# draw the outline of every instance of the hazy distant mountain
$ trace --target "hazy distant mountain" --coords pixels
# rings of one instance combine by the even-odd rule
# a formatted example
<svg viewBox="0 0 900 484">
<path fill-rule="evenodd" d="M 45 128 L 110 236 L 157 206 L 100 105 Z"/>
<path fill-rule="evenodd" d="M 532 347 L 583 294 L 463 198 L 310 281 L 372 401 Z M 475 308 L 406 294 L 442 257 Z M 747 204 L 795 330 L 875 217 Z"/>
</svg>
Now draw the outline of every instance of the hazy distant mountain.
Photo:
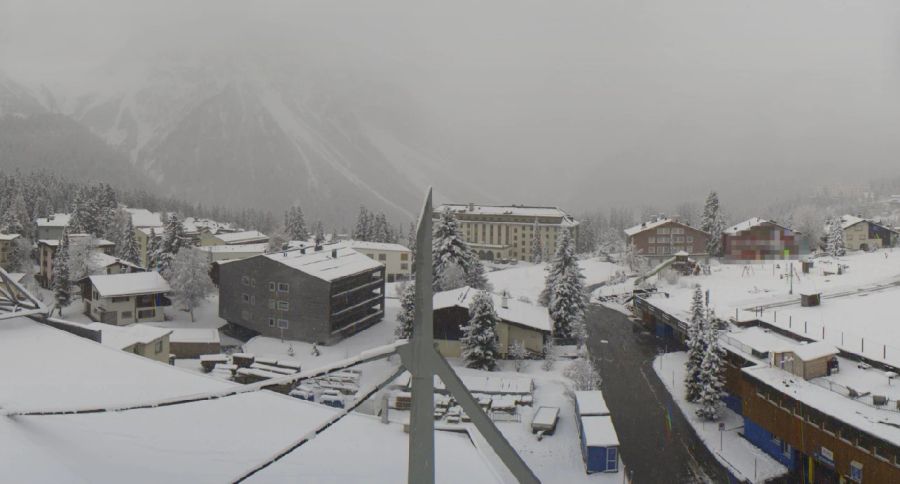
<svg viewBox="0 0 900 484">
<path fill-rule="evenodd" d="M 415 107 L 402 93 L 388 86 L 357 82 L 352 78 L 299 70 L 236 57 L 171 56 L 132 58 L 107 65 L 102 80 L 82 92 L 58 93 L 41 101 L 55 107 L 87 127 L 130 160 L 132 164 L 156 182 L 159 193 L 176 195 L 197 202 L 269 209 L 277 212 L 299 201 L 307 213 L 333 223 L 348 224 L 361 204 L 386 212 L 397 222 L 414 217 L 426 185 L 440 179 L 441 185 L 460 188 L 448 197 L 478 198 L 469 183 L 458 180 L 435 153 L 428 138 L 409 114 Z"/>
</svg>

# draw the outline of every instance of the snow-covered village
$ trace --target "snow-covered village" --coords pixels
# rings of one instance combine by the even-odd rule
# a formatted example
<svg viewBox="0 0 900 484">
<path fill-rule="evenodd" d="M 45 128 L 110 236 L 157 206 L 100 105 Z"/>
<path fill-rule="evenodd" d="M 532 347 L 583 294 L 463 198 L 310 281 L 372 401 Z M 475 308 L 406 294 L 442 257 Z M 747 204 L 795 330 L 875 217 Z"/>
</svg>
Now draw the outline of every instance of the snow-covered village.
<svg viewBox="0 0 900 484">
<path fill-rule="evenodd" d="M 898 2 L 647 0 L 639 2 L 461 2 L 240 0 L 0 0 L 0 483 L 326 483 L 795 484 L 900 483 L 900 136 Z"/>
</svg>

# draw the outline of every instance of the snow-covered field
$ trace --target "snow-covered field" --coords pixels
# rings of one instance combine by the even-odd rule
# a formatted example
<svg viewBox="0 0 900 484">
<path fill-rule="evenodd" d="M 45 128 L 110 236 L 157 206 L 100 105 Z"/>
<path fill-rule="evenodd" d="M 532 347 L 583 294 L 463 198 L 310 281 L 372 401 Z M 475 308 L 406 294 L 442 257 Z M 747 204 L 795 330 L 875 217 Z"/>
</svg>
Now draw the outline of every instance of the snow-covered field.
<svg viewBox="0 0 900 484">
<path fill-rule="evenodd" d="M 695 413 L 698 405 L 686 401 L 684 388 L 685 364 L 687 356 L 686 352 L 673 352 L 657 356 L 652 367 L 678 405 L 679 409 L 686 418 L 700 438 L 719 462 L 738 478 L 760 483 L 788 472 L 787 468 L 767 455 L 740 435 L 743 429 L 743 420 L 741 416 L 723 406 L 721 421 L 725 424 L 725 431 L 720 433 L 717 422 L 708 422 L 698 417 Z"/>
<path fill-rule="evenodd" d="M 536 301 L 544 287 L 547 264 L 542 264 L 518 266 L 488 273 L 487 278 L 492 285 L 494 292 L 508 291 L 512 298 L 526 297 L 532 301 Z M 610 275 L 621 269 L 617 265 L 595 259 L 579 260 L 579 265 L 585 277 L 585 285 L 591 285 L 606 281 Z"/>
</svg>

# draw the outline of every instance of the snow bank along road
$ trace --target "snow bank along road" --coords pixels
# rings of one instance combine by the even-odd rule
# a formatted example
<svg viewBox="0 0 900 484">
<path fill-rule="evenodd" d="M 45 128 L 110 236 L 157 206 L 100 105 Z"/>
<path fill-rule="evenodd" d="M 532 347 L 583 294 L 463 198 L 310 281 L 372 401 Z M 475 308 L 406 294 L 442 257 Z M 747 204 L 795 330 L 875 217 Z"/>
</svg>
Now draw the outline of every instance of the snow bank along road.
<svg viewBox="0 0 900 484">
<path fill-rule="evenodd" d="M 594 304 L 588 309 L 587 320 L 589 336 L 588 345 L 591 355 L 603 378 L 602 389 L 620 439 L 622 456 L 630 471 L 636 484 L 717 482 L 728 482 L 728 475 L 696 435 L 651 368 L 657 349 L 654 343 L 641 344 L 631 330 L 632 324 L 622 313 Z"/>
</svg>

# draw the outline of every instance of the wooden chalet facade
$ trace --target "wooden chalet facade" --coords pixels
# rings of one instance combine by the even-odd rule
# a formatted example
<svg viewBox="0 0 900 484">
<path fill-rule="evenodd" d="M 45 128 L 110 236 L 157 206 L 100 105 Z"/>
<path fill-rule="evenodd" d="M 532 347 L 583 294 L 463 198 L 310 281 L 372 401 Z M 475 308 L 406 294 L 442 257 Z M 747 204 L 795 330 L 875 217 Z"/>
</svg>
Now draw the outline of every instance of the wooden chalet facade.
<svg viewBox="0 0 900 484">
<path fill-rule="evenodd" d="M 724 230 L 723 236 L 723 252 L 725 261 L 756 261 L 796 259 L 801 255 L 800 234 L 773 221 L 757 218 L 753 218 Z"/>
<path fill-rule="evenodd" d="M 654 260 L 671 259 L 676 253 L 685 252 L 694 257 L 707 255 L 707 246 L 709 239 L 709 234 L 698 229 L 672 219 L 660 219 L 643 223 L 625 230 L 627 239 L 626 243 L 634 246 L 637 253 L 642 256 Z"/>
</svg>

